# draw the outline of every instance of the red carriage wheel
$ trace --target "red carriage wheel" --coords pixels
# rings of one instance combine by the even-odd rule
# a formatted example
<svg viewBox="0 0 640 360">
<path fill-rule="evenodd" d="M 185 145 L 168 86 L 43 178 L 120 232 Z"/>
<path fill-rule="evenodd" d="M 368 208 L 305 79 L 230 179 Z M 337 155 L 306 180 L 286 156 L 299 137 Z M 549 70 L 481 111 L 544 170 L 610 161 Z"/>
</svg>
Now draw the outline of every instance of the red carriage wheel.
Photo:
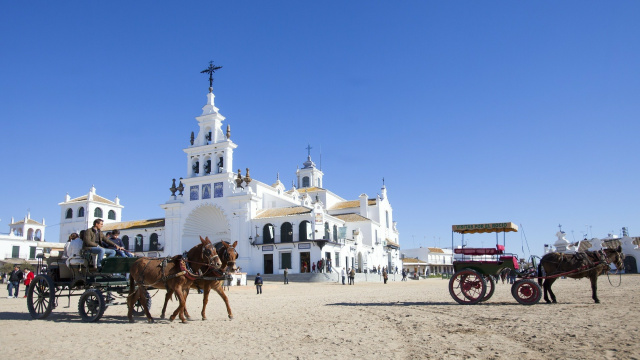
<svg viewBox="0 0 640 360">
<path fill-rule="evenodd" d="M 463 269 L 454 274 L 449 283 L 449 292 L 453 299 L 460 304 L 475 304 L 483 300 L 487 290 L 487 286 L 483 276 L 475 270 L 469 269 Z"/>
<path fill-rule="evenodd" d="M 513 296 L 520 304 L 527 305 L 531 305 L 536 304 L 539 302 L 542 295 L 542 291 L 539 285 L 532 280 L 520 280 L 513 284 L 511 291 Z"/>
</svg>

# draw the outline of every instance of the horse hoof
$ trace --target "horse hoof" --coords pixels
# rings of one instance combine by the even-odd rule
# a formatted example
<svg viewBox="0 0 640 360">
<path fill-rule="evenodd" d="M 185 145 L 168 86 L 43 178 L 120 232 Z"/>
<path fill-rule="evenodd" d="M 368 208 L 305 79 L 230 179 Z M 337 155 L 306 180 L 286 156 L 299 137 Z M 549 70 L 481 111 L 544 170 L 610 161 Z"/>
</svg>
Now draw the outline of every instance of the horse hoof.
<svg viewBox="0 0 640 360">
<path fill-rule="evenodd" d="M 233 316 L 230 315 L 228 316 L 230 320 L 233 320 Z"/>
<path fill-rule="evenodd" d="M 135 321 L 132 317 L 130 320 L 129 318 L 129 323 L 134 323 Z"/>
<path fill-rule="evenodd" d="M 148 319 L 148 323 L 154 323 L 154 320 L 152 319 Z"/>
<path fill-rule="evenodd" d="M 599 300 L 595 300 L 595 303 L 598 304 L 601 302 Z"/>
<path fill-rule="evenodd" d="M 186 319 L 184 320 L 181 321 L 182 324 L 186 324 L 188 322 Z"/>
<path fill-rule="evenodd" d="M 205 317 L 203 317 L 202 320 L 205 321 L 208 319 Z"/>
</svg>

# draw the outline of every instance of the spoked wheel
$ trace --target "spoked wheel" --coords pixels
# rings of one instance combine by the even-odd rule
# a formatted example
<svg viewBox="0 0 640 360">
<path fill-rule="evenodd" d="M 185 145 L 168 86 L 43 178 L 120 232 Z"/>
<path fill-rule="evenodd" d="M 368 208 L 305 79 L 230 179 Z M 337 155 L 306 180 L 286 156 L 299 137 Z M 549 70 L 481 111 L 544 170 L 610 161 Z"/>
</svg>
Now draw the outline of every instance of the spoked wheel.
<svg viewBox="0 0 640 360">
<path fill-rule="evenodd" d="M 476 304 L 484 299 L 487 288 L 486 282 L 481 274 L 474 270 L 470 269 L 463 269 L 454 274 L 449 283 L 449 292 L 453 299 L 460 304 Z"/>
<path fill-rule="evenodd" d="M 142 303 L 143 299 L 141 298 L 139 299 L 138 299 L 134 305 L 133 312 L 134 316 L 141 316 L 145 315 L 144 309 L 142 305 Z M 147 308 L 150 309 L 151 307 L 151 297 L 148 291 L 146 290 L 145 289 L 145 294 L 147 301 Z"/>
<path fill-rule="evenodd" d="M 539 285 L 532 280 L 527 279 L 518 281 L 512 285 L 511 291 L 513 296 L 520 304 L 527 305 L 531 305 L 536 304 L 539 302 L 542 295 L 542 291 Z"/>
<path fill-rule="evenodd" d="M 35 319 L 43 319 L 49 316 L 55 305 L 55 300 L 56 288 L 52 279 L 47 275 L 38 275 L 33 280 L 28 289 L 27 296 L 27 305 L 30 315 Z"/>
<path fill-rule="evenodd" d="M 89 289 L 84 292 L 80 298 L 78 307 L 79 311 L 82 321 L 87 322 L 95 322 L 99 320 L 104 313 L 106 307 L 105 302 L 103 295 L 101 291 L 96 289 Z"/>
<path fill-rule="evenodd" d="M 490 299 L 494 293 L 495 289 L 495 282 L 492 276 L 488 275 L 485 275 L 484 277 L 487 288 L 485 296 L 482 298 L 481 303 Z"/>
</svg>

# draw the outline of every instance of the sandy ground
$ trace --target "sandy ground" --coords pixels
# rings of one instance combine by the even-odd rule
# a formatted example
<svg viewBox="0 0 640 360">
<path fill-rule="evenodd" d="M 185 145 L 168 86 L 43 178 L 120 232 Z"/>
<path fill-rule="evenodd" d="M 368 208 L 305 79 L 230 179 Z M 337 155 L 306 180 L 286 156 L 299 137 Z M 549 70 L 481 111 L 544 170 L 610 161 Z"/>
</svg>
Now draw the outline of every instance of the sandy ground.
<svg viewBox="0 0 640 360">
<path fill-rule="evenodd" d="M 554 286 L 560 304 L 521 306 L 511 297 L 509 285 L 498 285 L 494 297 L 485 304 L 468 306 L 458 305 L 449 295 L 446 280 L 434 279 L 404 282 L 362 283 L 351 286 L 332 283 L 265 283 L 263 295 L 257 295 L 254 287 L 234 287 L 228 293 L 235 319 L 229 321 L 222 301 L 214 292 L 210 298 L 207 321 L 200 320 L 202 296 L 192 292 L 187 302 L 193 319 L 186 324 L 157 319 L 153 325 L 138 317 L 135 324 L 127 323 L 126 306 L 110 306 L 98 323 L 82 323 L 77 310 L 78 297 L 72 298 L 71 307 L 66 308 L 67 298 L 60 299 L 60 306 L 45 320 L 32 320 L 27 310 L 26 299 L 7 299 L 4 286 L 0 294 L 0 343 L 3 353 L 11 358 L 113 359 L 128 356 L 139 358 L 181 358 L 185 357 L 254 359 L 258 358 L 281 359 L 430 359 L 480 358 L 487 359 L 640 359 L 639 328 L 640 276 L 626 275 L 618 288 L 611 287 L 606 277 L 599 278 L 601 304 L 593 304 L 588 280 L 558 280 Z M 164 291 L 153 297 L 152 315 L 159 318 Z M 168 307 L 175 309 L 175 301 Z"/>
</svg>

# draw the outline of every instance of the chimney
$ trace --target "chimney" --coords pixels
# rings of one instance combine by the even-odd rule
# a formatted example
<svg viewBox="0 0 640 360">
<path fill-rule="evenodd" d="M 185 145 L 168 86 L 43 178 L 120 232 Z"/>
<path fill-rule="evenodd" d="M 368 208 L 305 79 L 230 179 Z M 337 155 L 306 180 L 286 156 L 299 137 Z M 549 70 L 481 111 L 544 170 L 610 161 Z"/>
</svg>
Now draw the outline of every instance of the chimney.
<svg viewBox="0 0 640 360">
<path fill-rule="evenodd" d="M 368 196 L 364 193 L 359 196 L 360 202 L 360 215 L 364 217 L 368 218 L 367 213 Z"/>
</svg>

